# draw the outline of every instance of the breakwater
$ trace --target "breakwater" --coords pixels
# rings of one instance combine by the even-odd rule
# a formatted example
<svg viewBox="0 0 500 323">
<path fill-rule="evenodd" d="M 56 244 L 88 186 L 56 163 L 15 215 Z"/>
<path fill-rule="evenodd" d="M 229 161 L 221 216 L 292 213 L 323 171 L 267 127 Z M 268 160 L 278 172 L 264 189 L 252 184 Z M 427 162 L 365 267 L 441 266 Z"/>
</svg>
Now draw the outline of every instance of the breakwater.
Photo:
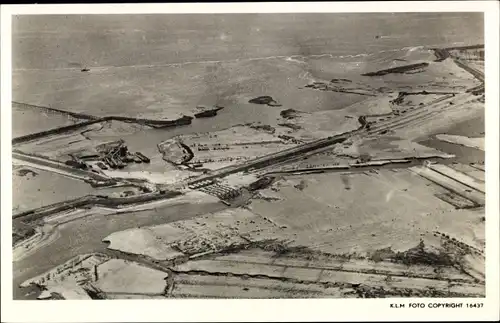
<svg viewBox="0 0 500 323">
<path fill-rule="evenodd" d="M 51 113 L 55 113 L 65 115 L 77 119 L 83 119 L 92 120 L 97 122 L 102 121 L 114 120 L 144 124 L 152 126 L 160 126 L 160 127 L 185 124 L 189 124 L 193 117 L 187 116 L 183 116 L 180 118 L 173 120 L 162 120 L 143 118 L 139 118 L 119 116 L 111 116 L 99 117 L 82 113 L 72 112 L 49 107 L 35 105 L 12 101 L 12 106 L 15 108 L 28 109 L 41 111 Z M 220 108 L 215 111 L 221 110 Z M 81 125 L 84 123 L 78 123 Z"/>
<path fill-rule="evenodd" d="M 406 96 L 415 95 L 440 95 L 445 96 L 452 95 L 452 96 L 460 94 L 460 92 L 442 91 L 427 91 L 423 90 L 425 91 L 413 92 L 409 92 L 403 91 L 398 93 L 398 97 L 390 101 L 390 103 L 399 105 L 400 104 L 401 104 Z"/>
<path fill-rule="evenodd" d="M 74 124 L 72 125 L 60 127 L 55 128 L 44 131 L 14 138 L 12 140 L 12 144 L 14 145 L 27 142 L 45 137 L 46 136 L 64 133 L 69 132 L 94 124 L 104 121 L 103 119 L 96 119 L 98 120 L 93 120 Z"/>
<path fill-rule="evenodd" d="M 81 113 L 77 113 L 58 109 L 49 107 L 35 105 L 12 101 L 12 107 L 14 108 L 30 110 L 35 110 L 42 111 L 48 113 L 53 113 L 60 114 L 76 119 L 81 119 L 96 120 L 100 118 L 98 117 Z"/>
<path fill-rule="evenodd" d="M 114 120 L 145 125 L 157 128 L 171 127 L 176 126 L 187 125 L 191 124 L 193 117 L 187 116 L 182 116 L 181 118 L 173 120 L 157 120 L 153 119 L 137 118 L 118 116 L 111 116 L 101 119 L 104 121 Z"/>
<path fill-rule="evenodd" d="M 42 138 L 46 136 L 69 132 L 94 124 L 102 122 L 113 121 L 113 120 L 144 125 L 156 128 L 162 128 L 179 126 L 191 124 L 193 117 L 187 116 L 182 116 L 181 118 L 173 120 L 159 120 L 142 118 L 138 118 L 118 116 L 110 116 L 99 118 L 90 116 L 84 117 L 90 121 L 80 122 L 72 125 L 55 128 L 23 136 L 17 137 L 12 139 L 12 144 L 14 145 Z M 52 108 L 36 107 L 43 109 L 50 109 Z M 71 114 L 73 113 L 65 112 Z"/>
<path fill-rule="evenodd" d="M 264 173 L 263 176 L 274 176 L 290 174 L 295 175 L 321 173 L 330 172 L 328 173 L 337 172 L 362 172 L 379 169 L 407 168 L 421 165 L 423 161 L 438 161 L 442 164 L 447 164 L 453 162 L 453 160 L 438 156 L 429 156 L 427 157 L 409 157 L 398 159 L 383 159 L 370 161 L 365 163 L 355 164 L 356 163 L 341 165 L 321 166 L 317 166 L 288 169 L 277 170 Z"/>
<path fill-rule="evenodd" d="M 207 118 L 216 116 L 218 111 L 224 108 L 222 107 L 215 107 L 217 108 L 209 109 L 194 114 L 195 118 Z"/>
<path fill-rule="evenodd" d="M 458 46 L 449 47 L 443 48 L 446 50 L 463 50 L 480 49 L 484 49 L 484 44 L 476 44 L 476 45 Z"/>
</svg>

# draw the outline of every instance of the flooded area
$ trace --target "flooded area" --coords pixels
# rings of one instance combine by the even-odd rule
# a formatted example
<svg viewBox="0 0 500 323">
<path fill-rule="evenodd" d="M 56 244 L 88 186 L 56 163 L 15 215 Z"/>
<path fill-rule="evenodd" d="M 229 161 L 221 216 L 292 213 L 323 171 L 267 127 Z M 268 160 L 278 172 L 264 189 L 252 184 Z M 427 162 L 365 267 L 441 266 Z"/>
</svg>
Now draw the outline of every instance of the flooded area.
<svg viewBox="0 0 500 323">
<path fill-rule="evenodd" d="M 463 122 L 457 124 L 452 127 L 446 131 L 446 134 L 451 135 L 455 135 L 471 137 L 485 137 L 485 118 L 484 113 L 482 116 Z"/>
<path fill-rule="evenodd" d="M 145 226 L 157 225 L 191 218 L 204 213 L 218 211 L 228 207 L 221 203 L 211 203 L 207 204 L 181 204 L 159 209 L 105 216 L 96 215 L 79 219 L 60 226 L 58 238 L 50 244 L 43 247 L 20 261 L 13 263 L 14 277 L 14 299 L 24 299 L 24 295 L 29 292 L 17 286 L 23 281 L 40 274 L 64 262 L 77 255 L 94 252 L 106 252 L 107 245 L 101 240 L 114 232 Z"/>
<path fill-rule="evenodd" d="M 96 70 L 83 74 L 77 70 L 54 70 L 17 71 L 14 78 L 16 82 L 13 89 L 13 95 L 16 99 L 33 104 L 88 114 L 101 117 L 117 115 L 131 117 L 143 116 L 154 119 L 175 119 L 178 114 L 188 114 L 198 105 L 217 105 L 225 107 L 216 118 L 222 119 L 226 126 L 238 123 L 257 121 L 265 122 L 269 118 L 273 118 L 278 107 L 259 109 L 247 104 L 249 100 L 262 95 L 272 95 L 284 107 L 309 112 L 339 109 L 364 99 L 364 96 L 346 93 L 322 92 L 303 90 L 304 86 L 317 79 L 320 68 L 310 69 L 310 63 L 304 61 L 298 62 L 281 59 L 261 59 L 244 62 L 188 64 L 184 66 L 137 67 L 127 67 L 106 71 Z M 341 71 L 340 66 L 336 72 L 332 71 L 323 77 L 333 77 Z M 337 62 L 340 58 L 329 58 L 330 64 Z M 353 71 L 351 77 L 358 75 L 358 71 Z M 254 113 L 256 109 L 261 113 L 259 117 Z M 47 78 L 54 81 L 47 82 Z"/>
<path fill-rule="evenodd" d="M 446 153 L 455 155 L 457 157 L 452 160 L 466 164 L 471 163 L 484 163 L 485 159 L 485 152 L 481 150 L 447 142 L 437 139 L 434 134 L 430 139 L 419 141 L 419 144 L 439 150 Z M 471 137 L 485 137 L 485 119 L 483 114 L 482 116 L 463 122 L 457 124 L 446 130 L 445 134 Z"/>
<path fill-rule="evenodd" d="M 478 149 L 463 146 L 446 142 L 434 138 L 420 142 L 418 143 L 428 147 L 434 148 L 446 153 L 455 155 L 454 161 L 466 164 L 473 163 L 484 163 L 485 157 L 485 152 Z"/>
<path fill-rule="evenodd" d="M 69 119 L 67 116 L 51 113 L 45 113 L 41 111 L 30 108 L 19 108 L 13 105 L 12 114 L 12 137 L 14 138 L 27 135 L 29 134 L 48 130 L 53 128 L 71 125 L 79 121 Z"/>
</svg>

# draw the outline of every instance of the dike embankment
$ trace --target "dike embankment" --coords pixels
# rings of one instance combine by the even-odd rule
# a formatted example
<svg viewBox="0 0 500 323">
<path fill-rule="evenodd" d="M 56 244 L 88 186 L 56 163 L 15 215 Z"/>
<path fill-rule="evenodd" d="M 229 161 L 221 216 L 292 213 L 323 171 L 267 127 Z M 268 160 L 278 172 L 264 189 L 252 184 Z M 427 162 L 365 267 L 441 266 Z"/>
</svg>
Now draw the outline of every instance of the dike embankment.
<svg viewBox="0 0 500 323">
<path fill-rule="evenodd" d="M 479 45 L 461 46 L 442 48 L 432 48 L 436 57 L 436 62 L 443 61 L 448 58 L 453 58 L 453 60 L 457 65 L 471 74 L 477 79 L 483 83 L 485 81 L 484 77 L 484 73 L 473 68 L 469 66 L 466 62 L 462 60 L 458 57 L 456 57 L 450 53 L 450 51 L 463 50 L 461 51 L 472 50 L 477 50 L 484 49 L 484 44 L 477 44 Z"/>
<path fill-rule="evenodd" d="M 105 117 L 103 121 L 107 121 L 114 120 L 126 122 L 133 123 L 150 126 L 156 128 L 172 127 L 176 126 L 187 125 L 191 124 L 193 117 L 187 116 L 182 116 L 181 118 L 173 120 L 157 120 L 153 119 L 137 118 L 117 116 L 108 116 L 110 117 Z"/>
<path fill-rule="evenodd" d="M 144 125 L 156 128 L 163 128 L 187 125 L 191 124 L 193 117 L 187 116 L 183 116 L 174 120 L 163 120 L 117 116 L 98 117 L 77 113 L 70 112 L 51 108 L 31 105 L 15 102 L 15 106 L 21 106 L 44 111 L 55 113 L 65 114 L 69 117 L 88 120 L 89 121 L 80 122 L 72 125 L 55 128 L 23 136 L 17 137 L 12 139 L 12 144 L 14 145 L 42 138 L 48 136 L 70 132 L 94 124 L 102 122 L 113 121 L 113 120 Z"/>
<path fill-rule="evenodd" d="M 79 119 L 96 120 L 101 118 L 94 116 L 86 114 L 67 111 L 49 107 L 35 105 L 24 103 L 13 101 L 12 102 L 12 107 L 15 108 L 29 110 L 36 110 L 48 113 L 61 114 L 75 119 Z"/>
<path fill-rule="evenodd" d="M 483 83 L 485 82 L 484 75 L 483 73 L 479 71 L 474 69 L 469 66 L 464 62 L 458 59 L 456 59 L 454 60 L 457 65 L 471 74 L 477 79 L 481 82 Z"/>
<path fill-rule="evenodd" d="M 89 195 L 66 201 L 56 203 L 32 210 L 26 211 L 13 215 L 13 219 L 20 219 L 24 222 L 31 222 L 53 214 L 62 212 L 78 208 L 89 208 L 95 206 L 100 206 L 114 208 L 119 208 L 127 205 L 150 202 L 158 200 L 172 198 L 183 194 L 177 191 L 166 191 L 168 192 L 160 193 L 156 192 L 126 197 L 111 197 L 95 195 Z"/>
<path fill-rule="evenodd" d="M 12 139 L 12 144 L 14 145 L 27 142 L 45 137 L 47 136 L 69 132 L 88 126 L 94 124 L 104 121 L 103 119 L 98 119 L 96 120 L 86 121 L 67 126 L 59 127 L 40 132 L 27 135 L 18 137 Z"/>
<path fill-rule="evenodd" d="M 338 165 L 324 166 L 305 168 L 288 169 L 264 173 L 264 176 L 273 176 L 290 174 L 295 175 L 309 174 L 330 172 L 343 172 L 347 171 L 352 172 L 358 171 L 363 172 L 380 169 L 403 168 L 407 168 L 421 165 L 423 161 L 438 161 L 441 163 L 445 164 L 452 161 L 446 158 L 438 156 L 430 156 L 428 157 L 410 157 L 395 159 L 383 159 L 360 163 L 342 164 Z"/>
<path fill-rule="evenodd" d="M 433 50 L 436 57 L 435 63 L 436 62 L 438 62 L 443 61 L 448 58 L 451 57 L 450 52 L 450 51 L 457 50 L 469 50 L 480 49 L 484 49 L 484 44 L 478 44 L 476 45 L 463 46 L 459 46 L 440 48 L 431 48 L 431 50 Z"/>
</svg>

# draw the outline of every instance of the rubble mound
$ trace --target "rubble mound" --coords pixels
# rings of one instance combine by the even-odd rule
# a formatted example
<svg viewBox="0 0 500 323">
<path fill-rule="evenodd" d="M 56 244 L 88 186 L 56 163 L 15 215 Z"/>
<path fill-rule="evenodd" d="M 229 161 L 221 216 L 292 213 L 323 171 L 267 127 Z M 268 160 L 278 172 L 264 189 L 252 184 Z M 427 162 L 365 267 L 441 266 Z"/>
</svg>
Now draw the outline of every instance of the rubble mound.
<svg viewBox="0 0 500 323">
<path fill-rule="evenodd" d="M 381 76 L 394 73 L 400 74 L 409 73 L 414 73 L 420 71 L 425 68 L 429 66 L 429 63 L 423 62 L 422 63 L 418 63 L 401 66 L 387 69 L 380 70 L 375 72 L 372 72 L 361 74 L 363 76 Z"/>
<path fill-rule="evenodd" d="M 269 125 L 250 125 L 250 128 L 258 130 L 262 130 L 272 134 L 275 133 L 276 129 L 273 127 Z"/>
<path fill-rule="evenodd" d="M 343 83 L 341 82 L 348 83 L 352 83 L 352 81 L 348 79 L 342 78 L 333 78 L 331 81 L 331 83 Z"/>
<path fill-rule="evenodd" d="M 281 110 L 280 115 L 281 117 L 287 119 L 292 119 L 297 117 L 299 112 L 293 109 L 292 109 Z"/>
<path fill-rule="evenodd" d="M 198 106 L 197 109 L 197 111 L 199 111 L 194 114 L 195 118 L 207 118 L 216 116 L 218 111 L 224 108 L 224 107 L 217 106 L 213 107 Z"/>
<path fill-rule="evenodd" d="M 270 96 L 259 96 L 259 97 L 249 100 L 249 103 L 258 104 L 265 104 L 269 106 L 281 106 L 281 104 L 280 104 Z"/>
<path fill-rule="evenodd" d="M 393 256 L 393 260 L 407 265 L 416 264 L 430 265 L 445 266 L 453 266 L 455 262 L 450 255 L 446 253 L 442 250 L 434 250 L 428 247 L 426 247 L 423 241 L 419 241 L 421 242 L 415 247 L 403 252 L 398 252 Z"/>
</svg>

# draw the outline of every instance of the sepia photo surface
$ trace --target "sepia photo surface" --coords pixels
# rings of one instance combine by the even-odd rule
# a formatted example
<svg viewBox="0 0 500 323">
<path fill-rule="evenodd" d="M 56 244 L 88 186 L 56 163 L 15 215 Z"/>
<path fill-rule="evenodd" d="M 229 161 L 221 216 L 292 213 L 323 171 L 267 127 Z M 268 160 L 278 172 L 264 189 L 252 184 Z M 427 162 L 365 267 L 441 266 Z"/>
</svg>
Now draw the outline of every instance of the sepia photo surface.
<svg viewBox="0 0 500 323">
<path fill-rule="evenodd" d="M 328 13 L 106 14 L 13 15 L 11 19 L 12 65 L 12 298 L 18 300 L 282 299 L 431 298 L 468 298 L 472 304 L 486 297 L 485 234 L 485 24 L 483 12 Z"/>
</svg>

